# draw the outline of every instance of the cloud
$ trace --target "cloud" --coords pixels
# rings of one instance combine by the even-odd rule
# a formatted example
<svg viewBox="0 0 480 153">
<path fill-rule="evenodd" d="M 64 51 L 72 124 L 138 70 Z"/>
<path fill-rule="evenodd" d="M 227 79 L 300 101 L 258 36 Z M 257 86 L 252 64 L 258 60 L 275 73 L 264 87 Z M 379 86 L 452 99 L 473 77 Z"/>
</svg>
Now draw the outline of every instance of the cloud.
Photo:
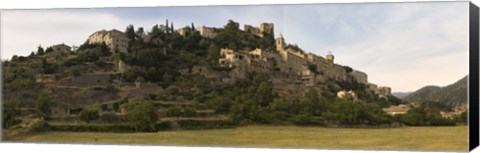
<svg viewBox="0 0 480 153">
<path fill-rule="evenodd" d="M 69 45 L 79 45 L 83 43 L 91 33 L 101 29 L 122 28 L 118 26 L 125 22 L 115 16 L 110 14 L 105 14 L 89 13 L 85 10 L 78 12 L 73 12 L 69 10 L 21 10 L 17 11 L 2 11 L 2 25 L 1 29 L 2 41 L 2 46 L 1 51 L 2 59 L 11 58 L 14 54 L 19 55 L 28 55 L 30 52 L 36 50 L 37 45 L 48 46 L 61 43 L 65 43 Z"/>
<path fill-rule="evenodd" d="M 357 41 L 353 41 L 345 45 L 339 46 L 335 46 L 331 49 L 337 53 L 337 61 L 343 64 L 352 66 L 368 73 L 370 81 L 378 84 L 391 86 L 396 91 L 412 91 L 420 88 L 426 85 L 447 85 L 453 83 L 468 74 L 468 20 L 467 3 L 458 3 L 437 5 L 408 3 L 402 3 L 392 8 L 387 12 L 381 12 L 388 14 L 381 25 L 373 35 L 369 33 L 361 33 L 365 36 Z"/>
</svg>

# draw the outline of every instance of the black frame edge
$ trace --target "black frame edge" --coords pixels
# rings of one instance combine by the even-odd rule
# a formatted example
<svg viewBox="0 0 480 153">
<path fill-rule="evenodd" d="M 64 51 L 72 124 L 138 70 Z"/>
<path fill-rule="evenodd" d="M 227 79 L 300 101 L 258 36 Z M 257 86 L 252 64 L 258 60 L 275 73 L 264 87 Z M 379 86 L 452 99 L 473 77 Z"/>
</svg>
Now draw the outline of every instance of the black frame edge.
<svg viewBox="0 0 480 153">
<path fill-rule="evenodd" d="M 469 1 L 469 56 L 469 89 L 469 120 L 468 118 L 469 124 L 469 150 L 471 151 L 479 146 L 479 67 L 480 69 L 479 54 L 480 50 L 479 49 L 479 9 L 476 5 Z"/>
</svg>

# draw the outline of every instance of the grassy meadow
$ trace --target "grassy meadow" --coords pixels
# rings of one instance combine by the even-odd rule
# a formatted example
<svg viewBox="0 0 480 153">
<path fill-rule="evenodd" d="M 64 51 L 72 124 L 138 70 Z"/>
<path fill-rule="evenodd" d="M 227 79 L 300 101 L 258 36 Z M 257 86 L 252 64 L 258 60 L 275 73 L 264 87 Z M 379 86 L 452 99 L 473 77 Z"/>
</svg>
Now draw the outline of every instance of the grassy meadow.
<svg viewBox="0 0 480 153">
<path fill-rule="evenodd" d="M 299 127 L 295 126 L 245 126 L 231 129 L 198 130 L 165 131 L 154 133 L 84 133 L 62 132 L 48 132 L 19 137 L 6 141 L 21 142 L 71 143 L 104 144 L 135 144 L 175 146 L 213 146 L 236 147 L 253 147 L 288 148 L 323 148 L 346 149 L 365 149 L 398 150 L 467 151 L 468 145 L 468 126 L 438 127 L 411 127 L 364 129 L 340 128 Z"/>
</svg>

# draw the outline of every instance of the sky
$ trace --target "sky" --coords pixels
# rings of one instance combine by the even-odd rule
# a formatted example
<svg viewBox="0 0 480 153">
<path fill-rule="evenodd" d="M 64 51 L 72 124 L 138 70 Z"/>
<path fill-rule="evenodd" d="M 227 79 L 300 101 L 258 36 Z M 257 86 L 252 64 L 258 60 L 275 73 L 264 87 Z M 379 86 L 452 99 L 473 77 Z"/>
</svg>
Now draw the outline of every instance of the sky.
<svg viewBox="0 0 480 153">
<path fill-rule="evenodd" d="M 394 92 L 401 92 L 414 91 L 426 85 L 434 85 L 445 86 L 455 82 L 468 74 L 468 2 L 437 2 L 433 3 L 421 2 L 419 3 L 368 3 L 346 4 L 280 5 L 230 6 L 168 7 L 120 8 L 68 9 L 20 10 L 2 10 L 0 16 L 0 45 L 1 59 L 9 59 L 14 55 L 28 55 L 40 45 L 45 47 L 61 43 L 78 46 L 85 42 L 90 34 L 103 29 L 116 29 L 124 31 L 127 25 L 132 24 L 137 28 L 142 26 L 148 31 L 154 24 L 164 24 L 166 19 L 173 22 L 175 29 L 193 24 L 197 26 L 222 27 L 231 19 L 240 23 L 241 27 L 245 24 L 257 26 L 263 22 L 274 23 L 275 37 L 282 33 L 287 43 L 296 44 L 304 50 L 323 56 L 330 50 L 335 56 L 335 63 L 349 66 L 357 70 L 367 73 L 369 82 L 382 86 L 390 86 Z"/>
</svg>

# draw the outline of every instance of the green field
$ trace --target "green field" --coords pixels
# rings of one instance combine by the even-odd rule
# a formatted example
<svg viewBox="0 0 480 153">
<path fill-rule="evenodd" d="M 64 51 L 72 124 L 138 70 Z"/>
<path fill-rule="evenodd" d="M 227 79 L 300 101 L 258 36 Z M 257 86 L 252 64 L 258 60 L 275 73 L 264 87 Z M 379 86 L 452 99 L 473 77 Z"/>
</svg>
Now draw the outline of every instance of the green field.
<svg viewBox="0 0 480 153">
<path fill-rule="evenodd" d="M 11 141 L 26 142 L 70 143 L 120 144 L 134 144 L 192 146 L 215 146 L 238 147 L 263 147 L 286 148 L 324 148 L 347 149 L 370 149 L 393 150 L 430 150 L 467 151 L 468 145 L 468 126 L 440 127 L 412 127 L 365 129 L 339 128 L 302 127 L 292 126 L 246 126 L 232 129 L 198 130 L 188 131 L 169 131 L 153 133 L 83 133 L 61 132 L 47 132 L 18 138 Z"/>
</svg>

